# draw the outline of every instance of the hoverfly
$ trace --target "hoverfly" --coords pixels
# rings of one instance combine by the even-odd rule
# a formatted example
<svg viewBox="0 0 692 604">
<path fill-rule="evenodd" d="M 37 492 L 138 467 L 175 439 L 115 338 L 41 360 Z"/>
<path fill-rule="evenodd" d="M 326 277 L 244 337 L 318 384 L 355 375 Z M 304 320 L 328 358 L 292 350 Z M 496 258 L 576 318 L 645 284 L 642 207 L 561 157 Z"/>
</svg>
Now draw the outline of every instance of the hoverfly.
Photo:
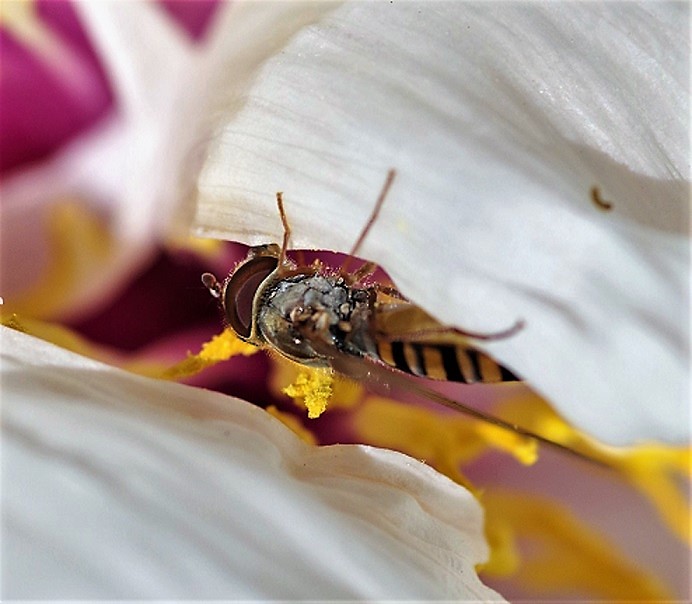
<svg viewBox="0 0 692 604">
<path fill-rule="evenodd" d="M 386 370 L 385 382 L 402 384 L 400 374 L 410 374 L 432 379 L 468 383 L 493 383 L 520 380 L 512 371 L 504 367 L 473 345 L 473 341 L 511 337 L 524 326 L 522 320 L 503 332 L 488 334 L 475 333 L 444 325 L 410 301 L 393 286 L 363 282 L 377 270 L 377 264 L 366 262 L 352 273 L 347 270 L 350 259 L 356 255 L 377 217 L 395 176 L 395 170 L 390 170 L 372 214 L 340 270 L 327 270 L 319 262 L 308 265 L 298 265 L 287 257 L 291 229 L 284 210 L 282 193 L 277 193 L 277 204 L 283 227 L 282 245 L 273 243 L 250 248 L 247 257 L 221 282 L 211 273 L 202 274 L 202 283 L 220 303 L 226 321 L 240 339 L 260 347 L 268 348 L 297 363 L 312 367 L 331 368 L 353 379 L 366 381 Z M 481 420 L 556 447 L 581 457 L 586 457 L 574 450 L 516 425 L 458 402 L 406 379 L 404 387 L 422 396 Z"/>
</svg>

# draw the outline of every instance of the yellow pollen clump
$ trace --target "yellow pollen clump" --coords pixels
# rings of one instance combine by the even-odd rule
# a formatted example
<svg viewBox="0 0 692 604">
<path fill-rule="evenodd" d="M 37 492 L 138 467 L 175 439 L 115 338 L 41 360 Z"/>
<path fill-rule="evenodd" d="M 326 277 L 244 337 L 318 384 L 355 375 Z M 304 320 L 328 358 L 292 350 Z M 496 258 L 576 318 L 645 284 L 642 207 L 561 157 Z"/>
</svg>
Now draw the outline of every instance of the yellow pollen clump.
<svg viewBox="0 0 692 604">
<path fill-rule="evenodd" d="M 308 411 L 308 417 L 312 419 L 318 418 L 326 409 L 328 402 L 332 396 L 334 379 L 331 369 L 301 367 L 299 372 L 294 382 L 288 386 L 282 389 L 282 392 L 295 400 L 302 400 Z"/>
<path fill-rule="evenodd" d="M 364 390 L 363 386 L 338 374 L 332 374 L 333 380 L 331 397 L 328 402 L 331 408 L 349 409 L 355 407 L 362 398 Z M 272 368 L 270 379 L 270 388 L 277 393 L 283 392 L 285 385 L 295 383 L 300 373 L 309 369 L 304 366 L 289 360 L 276 354 L 271 354 Z"/>
</svg>

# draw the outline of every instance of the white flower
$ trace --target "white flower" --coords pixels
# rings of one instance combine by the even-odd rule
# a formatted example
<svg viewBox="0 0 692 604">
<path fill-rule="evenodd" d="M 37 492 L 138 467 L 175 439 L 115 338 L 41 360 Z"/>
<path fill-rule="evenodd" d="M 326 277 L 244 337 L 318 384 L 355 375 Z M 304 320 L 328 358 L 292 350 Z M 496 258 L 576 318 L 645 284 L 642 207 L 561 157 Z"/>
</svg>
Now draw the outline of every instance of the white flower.
<svg viewBox="0 0 692 604">
<path fill-rule="evenodd" d="M 612 4 L 574 3 L 516 4 L 442 2 L 346 3 L 296 33 L 263 67 L 248 94 L 227 102 L 223 128 L 214 139 L 200 179 L 195 224 L 199 233 L 250 243 L 280 241 L 281 227 L 274 203 L 274 191 L 283 190 L 295 245 L 349 251 L 371 210 L 389 167 L 399 172 L 381 215 L 360 253 L 384 266 L 404 293 L 443 321 L 474 331 L 499 331 L 524 318 L 527 327 L 515 336 L 488 346 L 492 353 L 522 376 L 573 422 L 607 442 L 623 444 L 648 439 L 676 442 L 687 441 L 688 264 L 687 217 L 688 195 L 688 21 L 685 7 L 672 3 Z M 599 209 L 590 197 L 593 186 L 614 206 L 609 213 Z M 243 37 L 242 23 L 229 20 L 225 37 Z"/>
<path fill-rule="evenodd" d="M 313 447 L 305 444 L 277 420 L 253 406 L 210 391 L 138 377 L 85 358 L 13 330 L 2 328 L 3 440 L 3 597 L 13 599 L 195 599 L 449 599 L 503 601 L 500 596 L 480 583 L 473 567 L 487 557 L 480 506 L 468 492 L 423 464 L 401 454 L 365 446 Z"/>
<path fill-rule="evenodd" d="M 687 275 L 685 227 L 687 176 L 687 13 L 678 5 L 391 3 L 224 3 L 205 42 L 193 46 L 151 3 L 86 2 L 77 5 L 109 73 L 117 110 L 100 128 L 77 139 L 48 162 L 7 182 L 3 194 L 3 257 L 35 259 L 36 241 L 25 235 L 45 213 L 42 204 L 73 196 L 106 215 L 116 248 L 112 264 L 94 271 L 62 308 L 102 296 L 175 230 L 186 233 L 193 213 L 196 232 L 252 243 L 280 240 L 281 228 L 273 193 L 283 189 L 296 245 L 349 251 L 365 221 L 390 166 L 398 178 L 361 254 L 384 265 L 405 294 L 445 321 L 475 331 L 503 329 L 522 317 L 528 325 L 517 335 L 489 348 L 576 423 L 611 442 L 632 442 L 646 437 L 679 442 L 686 438 Z M 479 508 L 466 492 L 407 457 L 368 448 L 308 449 L 262 412 L 220 395 L 133 377 L 13 332 L 2 331 L 5 597 L 155 597 L 436 598 L 499 599 L 479 583 L 472 567 L 486 557 Z M 614 207 L 605 214 L 589 198 L 594 185 Z"/>
</svg>

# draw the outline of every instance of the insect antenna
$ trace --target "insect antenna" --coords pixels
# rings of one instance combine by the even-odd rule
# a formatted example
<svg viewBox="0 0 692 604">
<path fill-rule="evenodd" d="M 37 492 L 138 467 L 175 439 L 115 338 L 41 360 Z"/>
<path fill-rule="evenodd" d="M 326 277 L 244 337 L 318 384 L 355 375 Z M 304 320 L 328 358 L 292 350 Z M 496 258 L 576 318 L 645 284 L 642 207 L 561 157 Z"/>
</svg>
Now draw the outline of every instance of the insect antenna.
<svg viewBox="0 0 692 604">
<path fill-rule="evenodd" d="M 204 272 L 201 277 L 201 280 L 203 284 L 209 291 L 211 295 L 215 298 L 220 298 L 221 294 L 221 285 L 216 276 L 208 272 Z"/>
<path fill-rule="evenodd" d="M 385 182 L 377 200 L 373 210 L 366 224 L 349 253 L 349 257 L 346 258 L 341 268 L 341 273 L 345 274 L 352 257 L 356 255 L 370 230 L 377 219 L 388 192 L 396 175 L 395 169 L 389 169 Z"/>
</svg>

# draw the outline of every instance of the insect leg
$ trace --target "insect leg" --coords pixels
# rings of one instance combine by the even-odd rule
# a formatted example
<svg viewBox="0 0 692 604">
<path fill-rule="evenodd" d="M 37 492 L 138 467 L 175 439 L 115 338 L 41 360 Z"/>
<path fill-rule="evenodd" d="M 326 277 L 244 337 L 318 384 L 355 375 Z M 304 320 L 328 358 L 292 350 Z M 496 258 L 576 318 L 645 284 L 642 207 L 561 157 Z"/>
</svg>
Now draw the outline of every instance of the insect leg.
<svg viewBox="0 0 692 604">
<path fill-rule="evenodd" d="M 498 332 L 486 333 L 472 332 L 453 327 L 442 326 L 438 327 L 430 327 L 422 329 L 410 331 L 406 333 L 397 333 L 391 334 L 384 332 L 378 332 L 377 337 L 382 340 L 387 341 L 419 342 L 426 338 L 437 335 L 441 336 L 458 335 L 468 339 L 483 340 L 487 341 L 508 338 L 514 335 L 524 327 L 525 323 L 523 320 L 518 320 L 514 325 L 507 329 Z"/>
<path fill-rule="evenodd" d="M 396 172 L 394 169 L 389 169 L 385 182 L 371 214 L 364 228 L 349 253 L 349 257 L 345 260 L 341 268 L 341 273 L 345 274 L 347 268 L 352 256 L 355 256 L 358 252 L 369 231 L 375 222 L 378 216 L 385 199 L 394 179 Z"/>
<path fill-rule="evenodd" d="M 387 194 L 392 184 L 396 174 L 395 169 L 389 169 L 385 182 L 369 219 L 355 244 L 349 253 L 349 256 L 355 256 L 372 226 L 375 222 L 378 216 Z"/>
<path fill-rule="evenodd" d="M 502 331 L 487 333 L 481 333 L 468 331 L 457 328 L 453 330 L 461 335 L 474 339 L 481 340 L 493 340 L 509 338 L 525 327 L 525 320 L 519 319 L 510 327 Z"/>
<path fill-rule="evenodd" d="M 279 258 L 279 266 L 284 266 L 288 263 L 286 257 L 286 253 L 291 233 L 291 229 L 283 205 L 283 196 L 282 192 L 277 192 L 276 195 L 277 203 L 284 231 L 282 243 Z"/>
<path fill-rule="evenodd" d="M 344 272 L 344 266 L 346 266 L 349 259 L 347 258 L 340 270 L 340 273 L 343 279 L 350 285 L 354 285 L 360 282 L 365 278 L 373 274 L 377 268 L 376 264 L 372 262 L 366 262 L 358 269 L 352 273 Z"/>
<path fill-rule="evenodd" d="M 392 286 L 384 285 L 380 283 L 374 283 L 371 287 L 379 292 L 380 292 L 391 297 L 405 302 L 409 302 L 408 298 L 405 297 L 396 287 Z"/>
</svg>

